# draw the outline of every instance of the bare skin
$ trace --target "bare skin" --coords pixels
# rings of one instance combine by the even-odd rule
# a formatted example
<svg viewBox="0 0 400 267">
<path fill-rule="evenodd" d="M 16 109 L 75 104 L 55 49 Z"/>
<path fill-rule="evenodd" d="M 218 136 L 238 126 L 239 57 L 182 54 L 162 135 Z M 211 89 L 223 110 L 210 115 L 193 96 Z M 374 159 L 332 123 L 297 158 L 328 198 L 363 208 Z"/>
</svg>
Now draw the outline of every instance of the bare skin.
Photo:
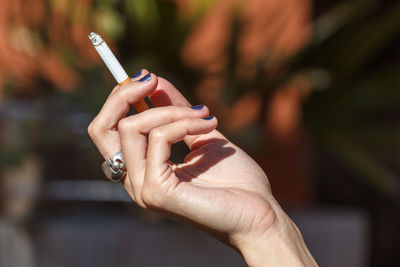
<svg viewBox="0 0 400 267">
<path fill-rule="evenodd" d="M 127 85 L 115 87 L 98 115 L 89 126 L 89 134 L 103 156 L 107 158 L 122 149 L 125 158 L 128 174 L 123 183 L 132 200 L 142 207 L 160 212 L 171 218 L 199 228 L 239 251 L 250 266 L 317 266 L 308 250 L 297 228 L 273 197 L 267 176 L 255 161 L 216 130 L 217 122 L 216 117 L 204 119 L 210 115 L 207 107 L 192 109 L 188 102 L 173 85 L 164 79 L 151 74 L 151 80 L 139 83 L 139 79 L 148 73 L 145 69 L 140 76 Z M 185 142 L 191 151 L 186 157 L 183 163 L 177 164 L 170 162 L 171 144 L 181 141 Z M 147 96 L 150 95 L 154 108 L 132 116 L 126 117 L 130 105 Z"/>
</svg>

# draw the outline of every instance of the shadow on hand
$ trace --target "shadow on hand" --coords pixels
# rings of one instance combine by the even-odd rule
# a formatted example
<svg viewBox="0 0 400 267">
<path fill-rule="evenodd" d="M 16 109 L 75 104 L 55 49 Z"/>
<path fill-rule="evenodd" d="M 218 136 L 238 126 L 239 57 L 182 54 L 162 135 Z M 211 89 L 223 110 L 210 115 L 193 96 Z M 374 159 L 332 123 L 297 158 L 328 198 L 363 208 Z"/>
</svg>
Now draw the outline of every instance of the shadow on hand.
<svg viewBox="0 0 400 267">
<path fill-rule="evenodd" d="M 195 158 L 199 157 L 196 161 L 187 165 L 180 167 L 178 167 L 174 170 L 177 176 L 181 181 L 188 182 L 209 170 L 212 167 L 216 165 L 223 160 L 228 157 L 234 154 L 237 151 L 233 148 L 224 146 L 229 143 L 228 141 L 223 139 L 214 138 L 210 139 L 199 141 L 195 144 L 197 148 L 187 155 L 184 162 L 188 162 Z"/>
</svg>

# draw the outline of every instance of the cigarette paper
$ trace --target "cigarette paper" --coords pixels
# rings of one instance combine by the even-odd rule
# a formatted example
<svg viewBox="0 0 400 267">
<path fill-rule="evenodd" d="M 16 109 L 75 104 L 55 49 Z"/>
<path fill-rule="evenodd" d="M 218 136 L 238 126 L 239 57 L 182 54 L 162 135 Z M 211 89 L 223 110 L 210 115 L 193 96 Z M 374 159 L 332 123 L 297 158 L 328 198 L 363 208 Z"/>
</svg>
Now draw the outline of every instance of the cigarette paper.
<svg viewBox="0 0 400 267">
<path fill-rule="evenodd" d="M 117 82 L 121 85 L 131 82 L 130 78 L 121 65 L 106 43 L 99 34 L 93 32 L 89 34 L 89 38 L 92 42 L 93 45 L 100 56 L 110 71 Z M 150 107 L 145 100 L 141 100 L 140 102 L 133 104 L 137 112 L 141 112 L 150 108 Z"/>
</svg>

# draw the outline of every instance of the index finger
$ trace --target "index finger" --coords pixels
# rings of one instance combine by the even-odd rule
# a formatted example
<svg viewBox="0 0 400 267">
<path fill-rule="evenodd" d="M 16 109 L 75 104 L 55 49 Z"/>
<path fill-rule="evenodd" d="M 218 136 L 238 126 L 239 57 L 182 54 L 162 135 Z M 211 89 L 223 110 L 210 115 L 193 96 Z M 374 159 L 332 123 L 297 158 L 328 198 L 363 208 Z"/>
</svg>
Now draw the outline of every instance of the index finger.
<svg viewBox="0 0 400 267">
<path fill-rule="evenodd" d="M 117 87 L 113 92 L 108 98 L 99 113 L 93 121 L 93 124 L 95 124 L 97 129 L 102 130 L 111 130 L 115 129 L 118 124 L 119 120 L 125 117 L 129 111 L 130 105 L 135 103 L 141 100 L 145 97 L 150 94 L 156 89 L 158 82 L 157 77 L 153 74 L 148 74 L 141 79 L 137 81 L 133 81 L 127 84 Z"/>
</svg>

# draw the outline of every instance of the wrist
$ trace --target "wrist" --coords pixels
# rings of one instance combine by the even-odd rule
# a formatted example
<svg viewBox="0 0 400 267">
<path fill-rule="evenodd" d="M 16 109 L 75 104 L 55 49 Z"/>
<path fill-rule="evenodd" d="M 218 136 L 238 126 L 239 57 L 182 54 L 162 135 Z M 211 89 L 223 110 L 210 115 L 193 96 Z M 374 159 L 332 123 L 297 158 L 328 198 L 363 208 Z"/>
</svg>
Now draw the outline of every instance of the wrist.
<svg viewBox="0 0 400 267">
<path fill-rule="evenodd" d="M 238 245 L 237 248 L 242 255 L 249 266 L 317 266 L 317 264 L 313 258 L 306 245 L 300 232 L 296 226 L 282 209 L 279 207 L 275 211 L 276 218 L 273 224 L 267 229 L 255 231 L 246 235 Z"/>
</svg>

